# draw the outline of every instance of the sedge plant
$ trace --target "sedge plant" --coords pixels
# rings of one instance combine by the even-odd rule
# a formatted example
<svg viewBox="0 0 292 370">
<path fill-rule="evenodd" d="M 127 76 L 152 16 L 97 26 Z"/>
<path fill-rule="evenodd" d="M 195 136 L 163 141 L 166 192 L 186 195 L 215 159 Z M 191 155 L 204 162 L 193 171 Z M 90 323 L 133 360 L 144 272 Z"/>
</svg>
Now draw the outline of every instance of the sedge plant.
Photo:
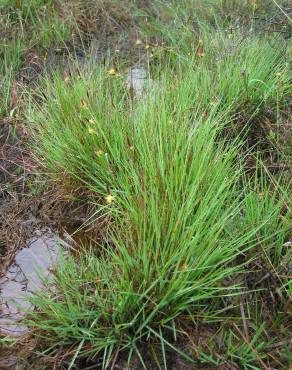
<svg viewBox="0 0 292 370">
<path fill-rule="evenodd" d="M 113 226 L 105 247 L 81 254 L 77 263 L 73 256 L 63 259 L 55 274 L 54 283 L 49 283 L 46 290 L 31 298 L 36 310 L 28 315 L 27 324 L 35 329 L 34 333 L 45 341 L 49 353 L 54 353 L 65 347 L 74 346 L 76 350 L 70 361 L 70 368 L 77 358 L 101 358 L 103 368 L 107 367 L 118 352 L 126 352 L 129 366 L 134 353 L 140 358 L 142 366 L 147 369 L 141 350 L 141 343 L 160 343 L 164 368 L 167 368 L 167 349 L 180 351 L 175 344 L 180 316 L 189 312 L 199 312 L 219 297 L 243 293 L 232 278 L 244 269 L 242 256 L 262 242 L 267 243 L 271 236 L 261 231 L 271 217 L 262 206 L 260 214 L 252 212 L 255 200 L 249 195 L 253 190 L 248 181 L 242 181 L 243 170 L 240 158 L 241 142 L 239 138 L 228 143 L 222 133 L 231 118 L 228 105 L 223 106 L 219 100 L 208 112 L 197 98 L 199 77 L 192 67 L 173 73 L 168 69 L 162 74 L 158 84 L 149 83 L 141 100 L 132 97 L 125 88 L 123 75 L 108 73 L 108 67 L 99 66 L 88 73 L 64 80 L 57 75 L 52 82 L 47 81 L 38 100 L 30 108 L 31 125 L 35 140 L 35 153 L 54 180 L 64 185 L 86 190 L 90 201 L 96 202 L 97 212 L 109 215 Z M 273 215 L 282 207 L 281 198 L 275 204 Z M 249 223 L 251 217 L 257 217 L 257 224 Z M 205 89 L 211 101 L 213 91 Z M 247 220 L 242 222 L 242 213 Z"/>
</svg>

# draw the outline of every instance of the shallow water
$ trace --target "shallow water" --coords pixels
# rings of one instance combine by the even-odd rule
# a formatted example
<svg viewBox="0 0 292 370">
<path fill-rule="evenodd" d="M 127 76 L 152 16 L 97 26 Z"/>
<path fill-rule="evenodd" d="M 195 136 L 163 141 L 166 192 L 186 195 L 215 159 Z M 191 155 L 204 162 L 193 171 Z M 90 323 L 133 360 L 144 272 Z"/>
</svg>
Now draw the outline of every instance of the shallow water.
<svg viewBox="0 0 292 370">
<path fill-rule="evenodd" d="M 137 98 L 141 97 L 146 87 L 149 82 L 147 78 L 147 71 L 142 67 L 135 67 L 129 70 L 126 80 L 126 84 L 128 88 L 128 89 L 133 91 Z"/>
<path fill-rule="evenodd" d="M 58 263 L 58 253 L 60 246 L 64 247 L 65 243 L 54 233 L 49 229 L 43 229 L 36 232 L 35 237 L 27 241 L 26 246 L 16 253 L 13 264 L 9 268 L 4 277 L 0 278 L 0 334 L 4 335 L 17 336 L 25 334 L 28 330 L 26 327 L 19 324 L 19 320 L 24 316 L 26 310 L 34 309 L 28 301 L 29 296 L 38 290 L 42 288 L 43 284 L 41 276 L 50 276 L 52 269 Z"/>
</svg>

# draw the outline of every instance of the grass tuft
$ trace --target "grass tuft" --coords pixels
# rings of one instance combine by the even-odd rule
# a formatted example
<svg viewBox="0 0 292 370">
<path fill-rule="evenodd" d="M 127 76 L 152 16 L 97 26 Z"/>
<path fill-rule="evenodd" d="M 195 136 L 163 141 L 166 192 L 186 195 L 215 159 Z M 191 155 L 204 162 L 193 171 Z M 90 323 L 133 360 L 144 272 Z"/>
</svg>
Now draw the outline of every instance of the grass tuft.
<svg viewBox="0 0 292 370">
<path fill-rule="evenodd" d="M 86 189 L 99 207 L 99 213 L 107 214 L 112 220 L 113 226 L 110 232 L 110 244 L 103 250 L 82 254 L 76 263 L 72 256 L 63 261 L 52 286 L 31 300 L 38 310 L 31 314 L 28 322 L 53 350 L 66 346 L 76 345 L 78 358 L 104 355 L 104 369 L 117 351 L 127 352 L 130 359 L 134 352 L 143 361 L 139 348 L 143 342 L 160 342 L 162 353 L 165 347 L 172 348 L 173 330 L 180 315 L 187 312 L 199 312 L 210 304 L 210 300 L 242 293 L 242 288 L 233 280 L 255 256 L 251 253 L 261 246 L 269 255 L 271 241 L 277 244 L 274 258 L 279 258 L 287 229 L 279 220 L 284 198 L 270 195 L 262 173 L 254 180 L 241 181 L 244 173 L 240 157 L 243 146 L 239 137 L 230 142 L 223 138 L 223 131 L 231 121 L 231 110 L 224 98 L 206 112 L 197 96 L 200 73 L 190 68 L 177 73 L 174 79 L 168 71 L 160 75 L 160 81 L 140 100 L 133 100 L 125 89 L 122 76 L 108 74 L 109 68 L 99 68 L 66 82 L 56 75 L 52 83 L 47 81 L 41 108 L 31 108 L 31 119 L 36 141 L 36 153 L 55 179 L 72 186 Z M 213 91 L 208 91 L 210 98 Z"/>
</svg>

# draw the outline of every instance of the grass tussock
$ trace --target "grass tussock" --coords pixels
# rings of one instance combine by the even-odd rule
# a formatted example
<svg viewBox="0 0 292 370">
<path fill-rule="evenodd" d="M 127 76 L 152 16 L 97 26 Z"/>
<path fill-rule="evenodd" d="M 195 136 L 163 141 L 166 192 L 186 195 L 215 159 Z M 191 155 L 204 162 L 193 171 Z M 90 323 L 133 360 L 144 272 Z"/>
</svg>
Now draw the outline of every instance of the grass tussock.
<svg viewBox="0 0 292 370">
<path fill-rule="evenodd" d="M 167 346 L 172 348 L 180 315 L 187 314 L 191 317 L 203 311 L 220 297 L 239 294 L 244 288 L 233 282 L 251 259 L 257 258 L 257 250 L 261 245 L 269 259 L 278 260 L 282 254 L 283 241 L 288 233 L 286 223 L 278 221 L 286 198 L 275 192 L 270 196 L 270 190 L 262 175 L 252 180 L 245 179 L 241 159 L 242 142 L 238 138 L 230 142 L 223 138 L 223 129 L 232 122 L 230 110 L 223 96 L 208 113 L 197 98 L 201 70 L 197 72 L 190 68 L 173 76 L 168 72 L 161 75 L 158 83 L 140 101 L 132 100 L 126 90 L 121 76 L 110 76 L 107 68 L 100 68 L 66 82 L 56 75 L 54 82 L 47 82 L 44 103 L 30 112 L 37 143 L 36 152 L 53 176 L 60 181 L 89 191 L 99 207 L 96 217 L 103 214 L 109 215 L 114 226 L 110 232 L 111 243 L 104 249 L 81 256 L 77 265 L 72 257 L 63 262 L 61 268 L 56 274 L 57 297 L 52 299 L 55 288 L 32 299 L 38 310 L 32 314 L 30 323 L 56 349 L 60 343 L 68 345 L 78 343 L 77 357 L 103 355 L 103 367 L 107 367 L 116 351 L 127 351 L 129 365 L 134 352 L 139 357 L 143 366 L 147 368 L 139 349 L 143 341 L 160 342 L 163 352 Z M 210 98 L 214 91 L 203 88 Z"/>
</svg>

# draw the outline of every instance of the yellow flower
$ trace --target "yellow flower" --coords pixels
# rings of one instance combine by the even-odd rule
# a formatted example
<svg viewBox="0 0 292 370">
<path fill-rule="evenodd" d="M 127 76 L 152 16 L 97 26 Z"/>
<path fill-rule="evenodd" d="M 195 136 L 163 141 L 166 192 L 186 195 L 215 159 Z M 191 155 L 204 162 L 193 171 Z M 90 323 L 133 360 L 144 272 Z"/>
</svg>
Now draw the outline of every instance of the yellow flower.
<svg viewBox="0 0 292 370">
<path fill-rule="evenodd" d="M 93 119 L 89 119 L 89 123 L 91 124 L 95 124 L 95 121 Z"/>
<path fill-rule="evenodd" d="M 115 69 L 113 68 L 111 68 L 108 72 L 109 75 L 112 76 L 116 75 L 117 73 Z"/>
<path fill-rule="evenodd" d="M 70 77 L 66 74 L 64 78 L 65 83 L 69 83 L 70 81 Z"/>
<path fill-rule="evenodd" d="M 134 150 L 134 146 L 130 146 L 129 148 L 132 152 Z"/>
<path fill-rule="evenodd" d="M 148 45 L 147 43 L 145 46 L 146 49 L 149 49 L 150 47 L 149 43 Z"/>
<path fill-rule="evenodd" d="M 184 263 L 182 266 L 182 270 L 185 271 L 188 269 L 188 265 Z"/>
<path fill-rule="evenodd" d="M 279 77 L 282 76 L 282 73 L 280 72 L 276 73 L 275 72 L 275 76 Z"/>
<path fill-rule="evenodd" d="M 139 39 L 136 40 L 136 45 L 141 45 L 142 43 L 143 42 Z"/>
<path fill-rule="evenodd" d="M 102 156 L 103 155 L 103 151 L 101 150 L 96 150 L 95 152 L 98 157 Z"/>
<path fill-rule="evenodd" d="M 106 196 L 105 199 L 107 204 L 111 204 L 114 200 L 114 196 L 110 194 Z"/>
<path fill-rule="evenodd" d="M 92 127 L 88 127 L 88 130 L 89 134 L 94 134 L 95 132 L 95 131 Z"/>
</svg>

